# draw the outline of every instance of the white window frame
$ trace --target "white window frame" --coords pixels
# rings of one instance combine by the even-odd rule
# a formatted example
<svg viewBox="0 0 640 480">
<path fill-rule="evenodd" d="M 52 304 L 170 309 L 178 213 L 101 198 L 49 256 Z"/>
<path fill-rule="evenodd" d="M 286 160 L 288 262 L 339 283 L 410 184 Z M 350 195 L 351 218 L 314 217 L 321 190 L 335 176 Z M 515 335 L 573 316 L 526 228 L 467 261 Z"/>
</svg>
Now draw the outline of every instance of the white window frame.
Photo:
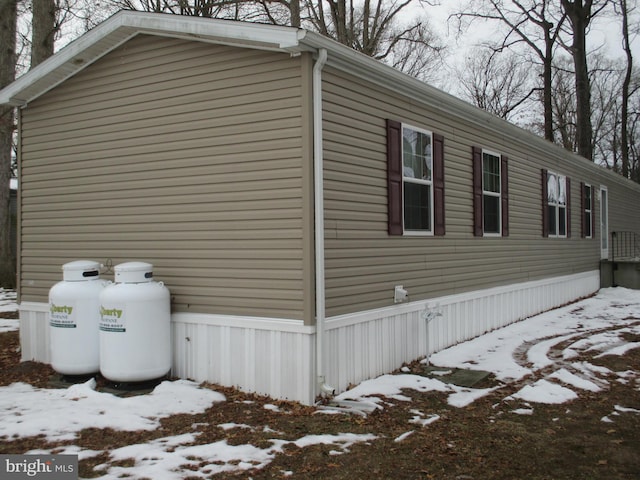
<svg viewBox="0 0 640 480">
<path fill-rule="evenodd" d="M 585 238 L 592 239 L 594 235 L 594 228 L 593 221 L 594 217 L 592 208 L 594 204 L 594 189 L 592 185 L 585 183 L 584 186 L 585 189 L 589 188 L 590 195 L 589 196 L 589 201 L 585 203 L 583 213 L 582 211 L 583 218 L 582 222 L 585 222 L 588 214 L 590 228 L 589 229 L 588 234 L 585 235 Z M 584 191 L 580 193 L 586 201 L 586 196 Z"/>
<path fill-rule="evenodd" d="M 407 236 L 434 236 L 434 196 L 433 173 L 434 158 L 433 145 L 433 132 L 404 123 L 402 125 L 402 146 L 401 150 L 402 160 L 402 179 L 403 183 L 402 210 L 403 234 Z M 431 158 L 431 178 L 427 180 L 423 179 L 419 179 L 405 175 L 404 158 L 405 153 L 404 136 L 405 129 L 430 136 Z M 404 191 L 406 183 L 411 183 L 429 186 L 429 228 L 424 230 L 407 229 L 405 223 L 405 202 Z"/>
<path fill-rule="evenodd" d="M 554 207 L 555 215 L 555 233 L 552 234 L 548 224 L 547 227 L 549 231 L 547 235 L 551 238 L 567 238 L 568 225 L 567 222 L 567 199 L 565 198 L 564 207 L 561 207 L 560 200 L 560 187 L 561 179 L 564 179 L 564 193 L 567 194 L 566 184 L 567 177 L 563 175 L 554 172 L 548 171 L 547 175 L 547 203 L 549 207 Z M 558 196 L 557 194 L 557 200 L 553 202 L 549 200 L 549 181 L 553 175 L 556 179 Z M 564 208 L 564 219 L 565 231 L 562 235 L 559 233 L 560 221 L 560 212 L 561 208 Z"/>
<path fill-rule="evenodd" d="M 481 173 L 483 202 L 482 212 L 483 232 L 483 236 L 488 237 L 502 237 L 502 166 L 501 155 L 498 153 L 493 151 L 482 149 Z M 485 189 L 484 172 L 485 171 L 484 166 L 485 154 L 497 158 L 499 173 L 498 184 L 499 192 L 490 191 Z M 486 196 L 490 196 L 498 198 L 498 232 L 486 232 L 485 221 L 484 196 Z"/>
</svg>

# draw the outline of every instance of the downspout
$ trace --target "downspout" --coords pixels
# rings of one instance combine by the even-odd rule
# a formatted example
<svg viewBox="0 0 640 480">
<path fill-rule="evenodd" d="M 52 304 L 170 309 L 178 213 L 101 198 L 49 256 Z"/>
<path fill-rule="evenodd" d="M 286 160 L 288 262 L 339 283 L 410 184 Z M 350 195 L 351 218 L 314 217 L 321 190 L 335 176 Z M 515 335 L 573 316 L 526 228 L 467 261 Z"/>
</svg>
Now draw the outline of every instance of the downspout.
<svg viewBox="0 0 640 480">
<path fill-rule="evenodd" d="M 327 59 L 327 50 L 320 48 L 313 68 L 312 87 L 313 115 L 313 150 L 314 172 L 314 199 L 315 221 L 315 259 L 316 323 L 316 363 L 317 385 L 321 395 L 332 395 L 336 392 L 334 388 L 326 384 L 324 365 L 325 287 L 324 222 L 323 164 L 322 88 L 322 71 Z"/>
</svg>

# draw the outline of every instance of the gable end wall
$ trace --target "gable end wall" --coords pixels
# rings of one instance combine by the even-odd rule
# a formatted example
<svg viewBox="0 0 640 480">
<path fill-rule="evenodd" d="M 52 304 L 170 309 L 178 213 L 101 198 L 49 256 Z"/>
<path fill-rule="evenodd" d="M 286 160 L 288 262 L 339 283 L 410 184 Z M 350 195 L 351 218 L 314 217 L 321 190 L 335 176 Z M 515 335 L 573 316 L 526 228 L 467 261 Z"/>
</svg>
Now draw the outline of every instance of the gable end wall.
<svg viewBox="0 0 640 480">
<path fill-rule="evenodd" d="M 308 88 L 308 58 L 159 37 L 137 36 L 26 107 L 22 112 L 21 151 L 21 226 L 20 293 L 22 302 L 46 302 L 50 287 L 62 278 L 61 265 L 75 259 L 91 259 L 111 265 L 134 260 L 152 262 L 155 276 L 170 288 L 174 311 L 310 320 L 314 296 L 304 294 L 312 279 L 305 247 L 312 237 L 305 214 L 310 197 L 303 193 L 310 175 L 305 164 L 311 150 L 306 118 L 309 109 L 301 93 Z"/>
</svg>

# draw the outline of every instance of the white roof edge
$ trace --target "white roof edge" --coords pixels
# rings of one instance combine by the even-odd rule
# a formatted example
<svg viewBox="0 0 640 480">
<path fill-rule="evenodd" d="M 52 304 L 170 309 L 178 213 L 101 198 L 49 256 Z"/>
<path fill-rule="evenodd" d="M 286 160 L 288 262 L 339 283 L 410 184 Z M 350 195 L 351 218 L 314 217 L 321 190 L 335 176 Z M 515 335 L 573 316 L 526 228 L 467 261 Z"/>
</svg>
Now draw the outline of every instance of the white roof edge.
<svg viewBox="0 0 640 480">
<path fill-rule="evenodd" d="M 58 52 L 20 77 L 0 91 L 0 105 L 22 106 L 41 95 L 63 81 L 86 67 L 133 36 L 139 34 L 148 34 L 186 38 L 193 40 L 228 44 L 262 49 L 299 52 L 299 37 L 304 37 L 304 33 L 297 28 L 177 15 L 129 11 L 124 10 L 115 14 L 66 46 Z"/>
</svg>

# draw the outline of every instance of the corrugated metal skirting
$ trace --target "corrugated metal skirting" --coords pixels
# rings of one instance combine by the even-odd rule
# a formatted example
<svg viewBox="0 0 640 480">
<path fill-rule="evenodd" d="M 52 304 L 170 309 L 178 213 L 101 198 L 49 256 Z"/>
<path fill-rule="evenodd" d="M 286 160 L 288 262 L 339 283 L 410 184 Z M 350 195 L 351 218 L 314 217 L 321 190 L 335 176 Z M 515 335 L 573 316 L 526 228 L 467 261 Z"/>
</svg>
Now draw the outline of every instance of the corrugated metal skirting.
<svg viewBox="0 0 640 480">
<path fill-rule="evenodd" d="M 326 327 L 326 382 L 342 392 L 351 385 L 397 369 L 403 364 L 513 322 L 559 306 L 596 292 L 599 287 L 599 271 L 588 272 L 397 305 L 392 307 L 329 318 Z M 183 313 L 173 313 L 172 318 L 173 365 L 172 376 L 237 387 L 242 390 L 312 404 L 316 398 L 315 328 L 303 325 L 301 321 Z M 39 303 L 23 303 L 20 308 L 22 359 L 50 363 L 48 317 L 48 305 Z"/>
<path fill-rule="evenodd" d="M 352 385 L 397 369 L 409 362 L 503 326 L 578 299 L 596 292 L 599 287 L 599 271 L 583 273 L 518 284 L 404 304 L 378 310 L 334 317 L 327 321 L 327 351 L 325 355 L 329 363 L 327 370 L 327 382 L 341 392 Z"/>
</svg>

